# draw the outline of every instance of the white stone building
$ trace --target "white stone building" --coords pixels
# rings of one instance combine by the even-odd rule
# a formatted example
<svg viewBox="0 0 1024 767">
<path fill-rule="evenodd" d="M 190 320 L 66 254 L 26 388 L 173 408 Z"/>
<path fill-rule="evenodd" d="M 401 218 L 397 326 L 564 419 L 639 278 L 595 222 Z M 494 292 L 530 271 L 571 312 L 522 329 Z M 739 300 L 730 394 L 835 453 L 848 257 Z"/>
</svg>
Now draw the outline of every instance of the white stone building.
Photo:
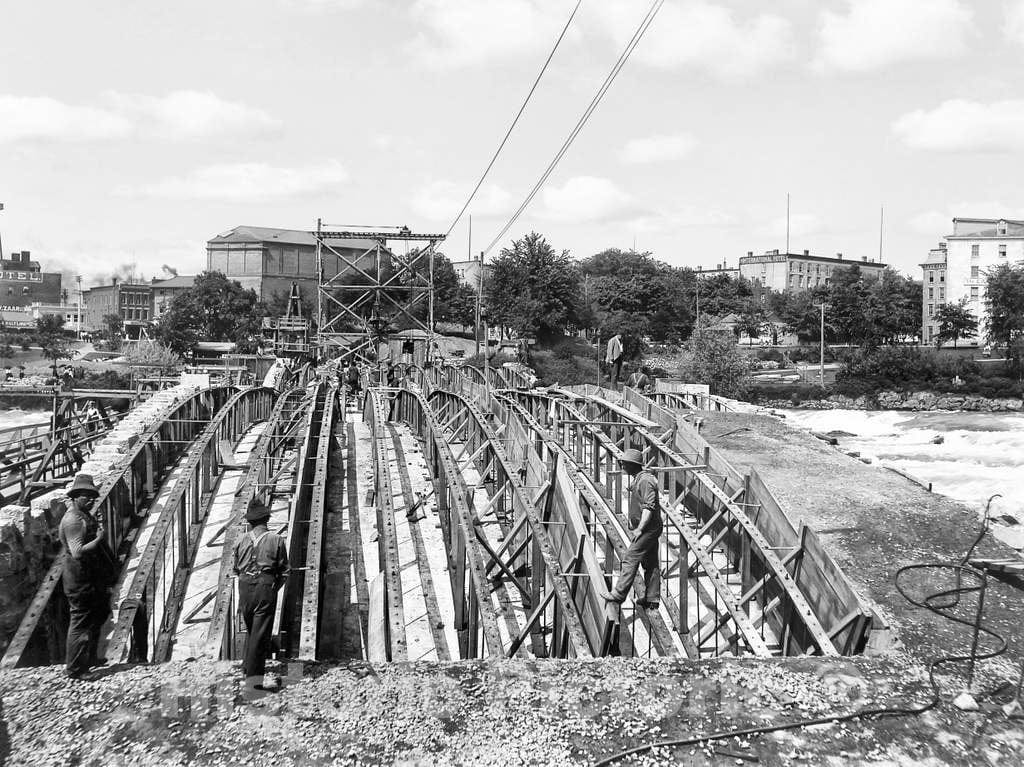
<svg viewBox="0 0 1024 767">
<path fill-rule="evenodd" d="M 985 301 L 986 273 L 992 268 L 1004 263 L 1015 264 L 1024 262 L 1024 221 L 1003 219 L 953 218 L 953 234 L 948 235 L 921 265 L 923 270 L 922 341 L 932 344 L 938 332 L 938 325 L 933 316 L 942 303 L 956 303 L 965 298 L 967 307 L 979 320 L 979 334 L 960 340 L 963 345 L 976 346 L 983 342 L 987 309 Z"/>
</svg>

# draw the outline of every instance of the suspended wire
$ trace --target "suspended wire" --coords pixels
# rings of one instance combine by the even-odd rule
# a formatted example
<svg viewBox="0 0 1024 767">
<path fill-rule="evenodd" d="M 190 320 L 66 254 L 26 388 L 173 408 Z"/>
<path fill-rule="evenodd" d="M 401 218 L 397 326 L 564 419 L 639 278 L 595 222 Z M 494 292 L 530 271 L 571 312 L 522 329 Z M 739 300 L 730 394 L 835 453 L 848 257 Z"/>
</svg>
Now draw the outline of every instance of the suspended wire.
<svg viewBox="0 0 1024 767">
<path fill-rule="evenodd" d="M 650 8 L 590 103 L 551 162 L 518 209 L 485 249 L 484 254 L 489 253 L 514 224 L 544 184 L 590 118 L 658 13 L 665 0 L 654 0 Z"/>
<path fill-rule="evenodd" d="M 526 97 L 487 166 L 461 209 L 445 233 L 445 238 L 449 235 L 462 217 L 486 178 L 508 140 L 547 69 L 554 55 L 563 39 L 583 0 L 577 0 L 577 3 L 561 31 Z"/>
</svg>

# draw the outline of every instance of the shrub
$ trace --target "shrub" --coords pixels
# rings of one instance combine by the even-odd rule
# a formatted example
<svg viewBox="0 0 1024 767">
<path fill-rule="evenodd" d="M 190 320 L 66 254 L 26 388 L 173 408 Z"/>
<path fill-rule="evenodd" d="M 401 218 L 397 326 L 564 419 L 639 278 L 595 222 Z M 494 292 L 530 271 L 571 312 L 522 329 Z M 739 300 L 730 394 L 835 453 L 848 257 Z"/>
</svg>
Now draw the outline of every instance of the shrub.
<svg viewBox="0 0 1024 767">
<path fill-rule="evenodd" d="M 547 386 L 557 383 L 564 385 L 576 385 L 588 383 L 594 384 L 598 382 L 598 371 L 596 359 L 578 356 L 565 357 L 557 355 L 554 351 L 546 350 L 535 352 L 532 359 L 534 369 L 538 379 L 538 385 Z"/>
<path fill-rule="evenodd" d="M 828 390 L 817 384 L 799 383 L 766 386 L 762 385 L 751 386 L 748 391 L 748 400 L 754 403 L 787 399 L 795 406 L 806 401 L 824 399 L 829 395 Z"/>
</svg>

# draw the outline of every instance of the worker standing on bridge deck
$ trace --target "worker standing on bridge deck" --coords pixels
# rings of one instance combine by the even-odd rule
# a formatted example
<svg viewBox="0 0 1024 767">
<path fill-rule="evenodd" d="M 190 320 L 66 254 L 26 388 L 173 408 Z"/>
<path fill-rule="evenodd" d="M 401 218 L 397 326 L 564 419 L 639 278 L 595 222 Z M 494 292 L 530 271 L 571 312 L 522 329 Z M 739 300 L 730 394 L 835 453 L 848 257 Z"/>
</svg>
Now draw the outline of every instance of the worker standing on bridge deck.
<svg viewBox="0 0 1024 767">
<path fill-rule="evenodd" d="M 659 541 L 663 528 L 658 481 L 652 472 L 644 469 L 642 455 L 638 449 L 627 449 L 620 460 L 623 471 L 633 479 L 630 490 L 628 510 L 628 522 L 630 529 L 635 531 L 635 536 L 621 564 L 621 572 L 617 583 L 607 599 L 612 602 L 622 603 L 630 592 L 640 566 L 644 569 L 644 598 L 637 601 L 636 605 L 649 609 L 657 609 L 660 601 Z"/>
<path fill-rule="evenodd" d="M 62 576 L 63 589 L 69 604 L 70 619 L 66 642 L 66 675 L 74 680 L 87 677 L 90 667 L 102 665 L 106 660 L 97 656 L 99 636 L 103 625 L 111 613 L 108 588 L 113 574 L 113 563 L 105 543 L 103 526 L 90 512 L 100 494 L 90 474 L 78 474 L 68 492 L 69 502 L 59 527 L 59 537 L 65 552 Z"/>
<path fill-rule="evenodd" d="M 623 358 L 623 347 L 620 333 L 616 333 L 607 341 L 606 352 L 606 364 L 610 365 L 609 378 L 613 389 L 617 387 L 621 374 Z"/>
<path fill-rule="evenodd" d="M 245 518 L 249 525 L 249 531 L 235 544 L 233 569 L 238 577 L 240 608 L 247 632 L 242 671 L 247 680 L 258 677 L 255 686 L 261 689 L 277 690 L 280 681 L 275 677 L 263 682 L 277 603 L 277 592 L 284 583 L 290 571 L 285 545 L 281 537 L 267 529 L 271 513 L 267 506 L 255 501 L 250 507 Z"/>
</svg>

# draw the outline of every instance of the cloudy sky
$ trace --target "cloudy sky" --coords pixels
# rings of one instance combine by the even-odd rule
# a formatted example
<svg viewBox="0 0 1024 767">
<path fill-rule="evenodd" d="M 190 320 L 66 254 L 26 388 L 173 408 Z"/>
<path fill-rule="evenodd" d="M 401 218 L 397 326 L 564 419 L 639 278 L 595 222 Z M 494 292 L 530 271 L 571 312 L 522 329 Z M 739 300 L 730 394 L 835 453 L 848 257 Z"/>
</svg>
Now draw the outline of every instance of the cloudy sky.
<svg viewBox="0 0 1024 767">
<path fill-rule="evenodd" d="M 576 0 L 179 0 L 174 3 L 57 0 L 4 4 L 4 66 L 0 71 L 0 230 L 5 251 L 27 249 L 47 263 L 98 279 L 133 261 L 148 276 L 167 263 L 190 273 L 204 268 L 206 239 L 239 224 L 312 229 L 318 217 L 334 225 L 404 225 L 429 233 L 446 230 L 505 132 Z M 606 96 L 535 200 L 498 246 L 533 228 L 580 258 L 612 246 L 649 250 L 674 265 L 734 264 L 745 252 L 785 247 L 786 193 L 792 196 L 791 249 L 856 258 L 878 256 L 879 209 L 885 207 L 885 260 L 918 277 L 918 262 L 949 228 L 952 216 L 1024 218 L 1024 0 L 785 0 L 756 4 L 734 0 L 668 0 Z M 590 101 L 648 8 L 651 0 L 585 0 L 518 126 L 472 206 L 474 251 L 486 248 L 534 185 Z M 443 248 L 450 256 L 463 257 L 469 244 L 463 220 Z"/>
</svg>

